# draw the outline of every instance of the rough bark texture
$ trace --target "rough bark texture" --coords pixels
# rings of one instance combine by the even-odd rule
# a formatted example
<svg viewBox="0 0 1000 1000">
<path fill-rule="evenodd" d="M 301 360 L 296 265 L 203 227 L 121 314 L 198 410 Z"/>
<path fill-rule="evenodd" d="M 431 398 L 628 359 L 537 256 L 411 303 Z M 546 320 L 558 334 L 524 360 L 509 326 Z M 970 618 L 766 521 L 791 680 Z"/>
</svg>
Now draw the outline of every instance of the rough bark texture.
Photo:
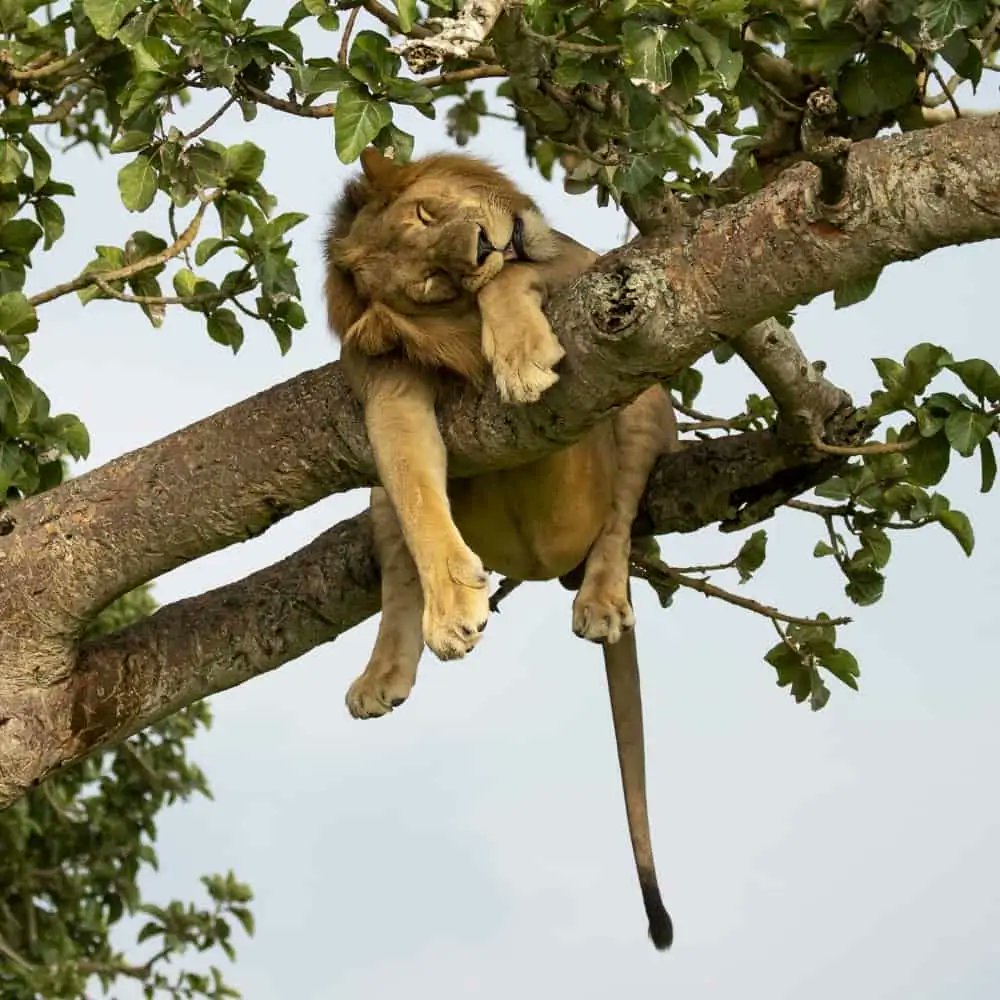
<svg viewBox="0 0 1000 1000">
<path fill-rule="evenodd" d="M 344 522 L 286 561 L 230 586 L 169 607 L 121 635 L 80 648 L 81 625 L 112 598 L 166 570 L 264 530 L 277 519 L 328 494 L 371 483 L 373 468 L 358 409 L 333 365 L 310 372 L 5 512 L 0 538 L 0 806 L 10 802 L 53 769 L 204 695 L 232 686 L 290 660 L 372 614 L 378 603 L 366 518 Z M 690 530 L 713 522 L 736 527 L 768 515 L 777 504 L 831 474 L 831 460 L 810 450 L 804 429 L 843 437 L 844 397 L 815 374 L 782 327 L 764 321 L 823 291 L 937 247 L 1000 236 L 1000 118 L 991 117 L 856 145 L 847 164 L 844 199 L 833 209 L 819 201 L 818 168 L 801 163 L 751 199 L 703 215 L 684 240 L 649 236 L 606 256 L 553 304 L 549 315 L 567 353 L 560 382 L 532 407 L 503 407 L 495 392 L 449 400 L 440 413 L 455 475 L 515 464 L 571 440 L 652 383 L 687 367 L 722 338 L 732 340 L 790 417 L 791 434 L 750 434 L 691 446 L 659 463 L 646 498 L 647 525 L 662 533 Z"/>
</svg>

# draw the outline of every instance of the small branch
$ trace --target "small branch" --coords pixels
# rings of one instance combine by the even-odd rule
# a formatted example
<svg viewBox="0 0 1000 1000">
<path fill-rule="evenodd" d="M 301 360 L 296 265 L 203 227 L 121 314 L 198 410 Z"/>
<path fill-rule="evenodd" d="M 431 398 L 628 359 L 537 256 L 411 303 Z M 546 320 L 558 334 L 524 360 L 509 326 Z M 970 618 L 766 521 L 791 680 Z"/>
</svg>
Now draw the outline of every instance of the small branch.
<svg viewBox="0 0 1000 1000">
<path fill-rule="evenodd" d="M 68 94 L 57 103 L 53 105 L 50 111 L 32 118 L 28 126 L 48 124 L 55 124 L 63 121 L 95 86 L 88 81 L 82 81 L 74 92 Z"/>
<path fill-rule="evenodd" d="M 590 44 L 573 42 L 559 36 L 549 36 L 536 32 L 526 24 L 522 23 L 522 29 L 527 36 L 541 44 L 571 52 L 599 55 L 615 54 L 621 51 L 621 46 L 616 44 Z"/>
<path fill-rule="evenodd" d="M 346 66 L 348 62 L 348 58 L 350 47 L 350 41 L 361 7 L 354 7 L 351 11 L 343 32 L 338 54 L 338 60 L 342 66 Z"/>
<path fill-rule="evenodd" d="M 821 440 L 818 435 L 812 438 L 811 444 L 817 451 L 827 454 L 841 456 L 856 456 L 893 454 L 907 451 L 916 445 L 919 439 L 916 438 L 900 442 L 878 442 L 866 444 L 844 446 L 840 445 L 829 444 Z"/>
<path fill-rule="evenodd" d="M 419 82 L 424 86 L 431 88 L 446 84 L 493 77 L 508 77 L 508 71 L 501 65 L 487 65 L 483 66 L 445 72 L 433 77 L 422 78 Z"/>
<path fill-rule="evenodd" d="M 836 413 L 849 411 L 853 406 L 848 394 L 824 378 L 818 366 L 809 361 L 791 331 L 772 318 L 755 325 L 731 340 L 731 345 L 767 389 L 777 405 L 781 420 L 781 431 L 796 440 L 811 441 L 818 437 L 830 418 Z"/>
<path fill-rule="evenodd" d="M 232 94 L 216 112 L 212 115 L 200 126 L 183 136 L 183 145 L 187 145 L 210 129 L 238 99 Z"/>
<path fill-rule="evenodd" d="M 275 97 L 241 80 L 239 86 L 255 100 L 275 109 L 302 117 L 313 118 L 326 118 L 333 117 L 336 112 L 335 102 L 321 105 L 304 105 L 300 103 Z"/>
<path fill-rule="evenodd" d="M 824 204 L 833 207 L 841 204 L 845 193 L 847 159 L 852 146 L 851 139 L 828 134 L 835 125 L 839 115 L 839 106 L 831 90 L 824 87 L 814 91 L 808 98 L 801 131 L 802 146 L 807 158 L 821 170 L 820 198 Z"/>
<path fill-rule="evenodd" d="M 632 567 L 638 576 L 655 586 L 675 584 L 698 592 L 708 597 L 713 597 L 768 618 L 774 622 L 806 626 L 823 625 L 841 625 L 850 623 L 851 619 L 847 617 L 827 619 L 818 619 L 785 614 L 776 608 L 719 588 L 701 579 L 686 576 L 659 560 L 640 560 L 632 558 Z"/>
<path fill-rule="evenodd" d="M 33 68 L 19 69 L 9 67 L 4 74 L 17 81 L 31 81 L 53 75 L 88 59 L 96 53 L 102 54 L 111 52 L 113 47 L 102 41 L 90 43 L 90 44 L 57 60 L 43 63 Z"/>
<path fill-rule="evenodd" d="M 961 77 L 956 75 L 946 82 L 936 65 L 930 64 L 929 71 L 941 88 L 941 94 L 933 98 L 926 99 L 921 103 L 928 108 L 933 108 L 945 103 L 949 103 L 956 119 L 963 117 L 953 93 L 965 80 Z"/>
<path fill-rule="evenodd" d="M 94 273 L 93 282 L 108 296 L 119 301 L 144 305 L 193 305 L 222 300 L 228 297 L 229 293 L 221 291 L 208 292 L 190 296 L 169 296 L 137 295 L 121 292 L 112 287 L 107 281 L 103 273 Z"/>
<path fill-rule="evenodd" d="M 33 306 L 37 306 L 96 283 L 98 279 L 107 282 L 129 278 L 141 272 L 164 263 L 184 252 L 194 241 L 199 231 L 205 210 L 222 192 L 218 191 L 204 197 L 192 221 L 176 241 L 161 252 L 116 270 L 84 273 L 71 281 L 55 286 L 30 298 L 29 301 Z"/>
</svg>

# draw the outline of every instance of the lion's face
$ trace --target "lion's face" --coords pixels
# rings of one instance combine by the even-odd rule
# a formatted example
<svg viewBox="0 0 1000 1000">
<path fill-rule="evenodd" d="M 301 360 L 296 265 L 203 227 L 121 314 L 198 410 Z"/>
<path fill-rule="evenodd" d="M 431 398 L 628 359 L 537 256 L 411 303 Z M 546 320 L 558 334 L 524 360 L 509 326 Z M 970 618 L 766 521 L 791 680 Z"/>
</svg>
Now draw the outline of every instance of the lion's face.
<svg viewBox="0 0 1000 1000">
<path fill-rule="evenodd" d="M 356 213 L 346 233 L 331 241 L 330 253 L 335 264 L 351 273 L 358 292 L 366 301 L 377 301 L 410 313 L 417 307 L 467 298 L 500 271 L 506 259 L 531 259 L 534 248 L 542 260 L 543 243 L 549 231 L 533 203 L 496 170 L 484 164 L 455 156 L 435 157 L 401 166 L 369 149 L 363 159 L 366 180 L 354 189 Z"/>
</svg>

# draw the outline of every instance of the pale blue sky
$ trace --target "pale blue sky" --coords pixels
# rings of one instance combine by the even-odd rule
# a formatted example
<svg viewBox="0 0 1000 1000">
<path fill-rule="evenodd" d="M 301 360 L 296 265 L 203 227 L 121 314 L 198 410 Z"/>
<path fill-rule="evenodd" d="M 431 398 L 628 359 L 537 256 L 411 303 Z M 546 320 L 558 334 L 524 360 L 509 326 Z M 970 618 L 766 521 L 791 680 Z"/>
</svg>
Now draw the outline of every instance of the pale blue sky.
<svg viewBox="0 0 1000 1000">
<path fill-rule="evenodd" d="M 570 633 L 570 596 L 556 585 L 531 585 L 513 594 L 467 661 L 443 664 L 427 656 L 413 699 L 387 719 L 356 723 L 343 708 L 343 693 L 365 661 L 374 636 L 374 620 L 277 672 L 213 700 L 216 726 L 192 748 L 214 787 L 215 799 L 170 809 L 161 819 L 160 872 L 146 879 L 150 895 L 163 899 L 195 893 L 199 874 L 231 867 L 256 891 L 257 935 L 243 940 L 232 976 L 249 1000 L 354 1000 L 372 996 L 458 997 L 630 996 L 923 1000 L 995 997 L 1000 977 L 1000 876 L 996 785 L 1000 555 L 996 495 L 979 495 L 977 462 L 950 472 L 943 490 L 974 519 L 979 544 L 971 561 L 942 530 L 897 534 L 885 600 L 871 609 L 852 608 L 832 567 L 810 556 L 819 529 L 794 511 L 770 523 L 771 558 L 746 593 L 793 611 L 857 614 L 842 638 L 863 666 L 860 695 L 834 683 L 830 705 L 818 715 L 792 702 L 761 657 L 774 640 L 768 622 L 686 592 L 667 613 L 640 586 L 636 606 L 646 705 L 650 808 L 661 883 L 677 929 L 673 951 L 658 955 L 649 944 L 629 850 L 599 652 Z M 250 128 L 230 111 L 218 138 L 251 138 L 269 150 L 265 178 L 285 209 L 310 212 L 294 243 L 310 323 L 282 359 L 267 329 L 251 329 L 238 357 L 210 341 L 189 314 L 172 311 L 159 332 L 127 307 L 62 300 L 44 307 L 26 367 L 60 410 L 79 412 L 94 437 L 90 468 L 336 355 L 322 321 L 320 242 L 326 210 L 350 172 L 334 156 L 330 122 L 296 121 L 264 109 Z M 810 356 L 829 361 L 829 376 L 863 400 L 875 382 L 871 355 L 900 356 L 913 341 L 936 340 L 959 357 L 984 356 L 998 364 L 995 287 L 1000 251 L 996 243 L 940 252 L 885 273 L 871 301 L 835 314 L 827 296 L 800 312 L 796 329 Z M 131 230 L 160 224 L 121 209 L 111 163 L 80 152 L 54 166 L 82 195 L 67 206 L 67 237 L 30 277 L 35 290 L 72 276 L 91 256 L 94 243 L 121 243 Z M 281 523 L 265 536 L 182 568 L 159 581 L 155 595 L 164 603 L 236 578 L 291 551 L 367 501 L 359 492 L 326 501 Z M 618 244 L 624 219 L 584 198 L 570 198 L 526 168 L 519 136 L 492 121 L 469 149 L 502 165 L 535 196 L 555 225 L 601 251 Z M 679 564 L 727 558 L 741 541 L 705 531 L 663 542 L 666 557 Z M 707 363 L 705 405 L 734 408 L 753 383 L 738 366 Z M 419 153 L 449 147 L 442 128 L 415 117 Z M 257 3 L 260 18 L 282 5 Z"/>
</svg>

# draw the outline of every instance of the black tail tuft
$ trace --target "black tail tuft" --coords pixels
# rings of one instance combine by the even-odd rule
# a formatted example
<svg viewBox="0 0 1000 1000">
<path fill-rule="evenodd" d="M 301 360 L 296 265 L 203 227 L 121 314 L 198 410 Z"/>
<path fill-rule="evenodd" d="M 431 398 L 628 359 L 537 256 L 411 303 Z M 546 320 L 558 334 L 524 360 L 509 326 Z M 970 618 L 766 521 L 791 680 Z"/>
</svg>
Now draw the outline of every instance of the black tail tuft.
<svg viewBox="0 0 1000 1000">
<path fill-rule="evenodd" d="M 657 950 L 667 950 L 673 942 L 673 927 L 671 919 L 663 904 L 655 878 L 650 880 L 641 879 L 641 888 L 644 905 L 649 923 L 649 935 Z"/>
</svg>

